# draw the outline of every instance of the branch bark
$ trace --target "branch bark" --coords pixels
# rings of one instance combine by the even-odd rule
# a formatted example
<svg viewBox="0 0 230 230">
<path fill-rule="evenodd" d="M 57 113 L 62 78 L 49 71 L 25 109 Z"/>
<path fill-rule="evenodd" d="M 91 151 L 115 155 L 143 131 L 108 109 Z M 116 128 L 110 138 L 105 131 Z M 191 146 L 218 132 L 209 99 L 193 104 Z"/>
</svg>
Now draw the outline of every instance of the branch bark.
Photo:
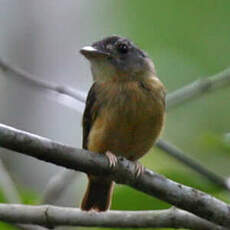
<svg viewBox="0 0 230 230">
<path fill-rule="evenodd" d="M 230 68 L 215 75 L 194 82 L 174 92 L 168 94 L 166 98 L 167 104 L 167 111 L 185 102 L 200 96 L 208 92 L 211 92 L 222 87 L 230 85 Z M 38 87 L 54 91 L 58 93 L 64 94 L 84 103 L 87 97 L 80 91 L 71 89 L 68 87 L 63 86 L 59 86 L 49 82 L 39 80 L 34 76 L 25 71 L 10 64 L 6 62 L 0 57 L 0 68 L 7 74 L 12 73 L 16 76 Z M 199 173 L 214 183 L 229 191 L 230 187 L 227 179 L 208 169 L 188 156 L 180 150 L 171 144 L 168 143 L 161 139 L 161 143 L 157 143 L 157 147 L 161 149 L 171 156 L 172 156 L 195 171 Z M 57 192 L 61 187 L 61 183 L 57 188 Z M 164 147 L 169 144 L 172 148 Z M 54 186 L 51 190 L 56 193 Z M 61 173 L 63 177 L 64 180 L 66 175 Z M 63 189 L 64 189 L 65 184 L 64 182 Z M 162 143 L 166 143 L 163 146 Z M 50 190 L 49 188 L 46 190 Z"/>
<path fill-rule="evenodd" d="M 68 208 L 45 205 L 46 206 L 13 205 L 0 204 L 0 220 L 13 223 L 30 224 L 45 226 L 50 228 L 58 226 L 73 226 L 96 227 L 130 228 L 163 228 L 167 227 L 176 228 L 185 228 L 197 230 L 226 230 L 226 228 L 213 224 L 190 213 L 175 208 L 171 208 L 166 210 L 154 211 L 111 211 L 98 213 L 96 212 L 84 212 L 76 208 Z"/>
<path fill-rule="evenodd" d="M 230 206 L 223 202 L 211 196 L 193 188 L 179 184 L 160 175 L 152 171 L 145 169 L 144 173 L 140 177 L 136 178 L 135 173 L 135 164 L 123 158 L 119 158 L 117 165 L 111 169 L 108 160 L 104 155 L 87 151 L 86 150 L 78 149 L 52 141 L 48 139 L 3 125 L 0 125 L 0 146 L 44 161 L 52 163 L 72 169 L 96 175 L 106 175 L 111 177 L 115 181 L 120 184 L 125 184 L 145 193 L 163 200 L 172 204 L 180 208 L 188 211 L 200 217 L 220 225 L 230 228 Z"/>
<path fill-rule="evenodd" d="M 186 165 L 205 177 L 207 178 L 214 183 L 224 188 L 229 191 L 230 191 L 230 184 L 227 178 L 224 177 L 217 174 L 205 167 L 200 164 L 200 163 L 189 157 L 182 151 L 175 146 L 161 139 L 159 139 L 156 144 L 157 147 L 162 150 L 169 155 L 172 156 L 179 161 L 184 163 Z"/>
<path fill-rule="evenodd" d="M 73 89 L 69 87 L 59 85 L 49 82 L 41 80 L 38 80 L 37 77 L 36 77 L 31 74 L 6 62 L 1 58 L 0 59 L 0 67 L 4 73 L 12 73 L 17 77 L 19 77 L 27 82 L 40 88 L 41 88 L 54 91 L 61 94 L 67 95 L 75 99 L 84 103 L 85 101 L 85 95 L 81 92 Z"/>
<path fill-rule="evenodd" d="M 226 87 L 230 85 L 230 68 L 227 69 L 215 75 L 198 80 L 184 87 L 173 92 L 168 94 L 166 99 L 167 103 L 167 110 L 169 110 L 181 104 L 193 99 L 201 96 L 205 94 L 205 93 L 209 93 L 218 89 Z"/>
<path fill-rule="evenodd" d="M 230 85 L 230 68 L 229 68 L 221 72 L 212 76 L 201 79 L 194 82 L 173 92 L 168 94 L 166 99 L 167 103 L 167 110 L 169 110 L 192 99 L 199 97 L 206 93 L 214 91 L 220 88 L 226 87 Z M 59 93 L 67 95 L 81 102 L 85 102 L 85 96 L 79 91 L 64 86 L 60 86 L 49 82 L 39 80 L 34 76 L 25 71 L 10 64 L 5 61 L 0 57 L 0 67 L 4 72 L 8 72 L 12 73 L 21 78 L 39 87 L 44 88 L 55 91 Z"/>
</svg>

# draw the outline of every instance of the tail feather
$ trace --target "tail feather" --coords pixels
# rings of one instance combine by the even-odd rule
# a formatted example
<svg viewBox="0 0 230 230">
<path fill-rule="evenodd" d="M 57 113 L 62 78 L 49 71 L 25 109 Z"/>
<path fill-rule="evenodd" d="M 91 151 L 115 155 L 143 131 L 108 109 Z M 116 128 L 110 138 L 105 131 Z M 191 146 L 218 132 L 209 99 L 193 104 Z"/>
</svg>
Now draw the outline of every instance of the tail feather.
<svg viewBox="0 0 230 230">
<path fill-rule="evenodd" d="M 87 211 L 91 210 L 100 211 L 105 211 L 109 209 L 110 208 L 111 200 L 113 189 L 114 182 L 103 177 L 89 177 L 89 179 L 87 189 L 81 204 L 81 209 Z"/>
</svg>

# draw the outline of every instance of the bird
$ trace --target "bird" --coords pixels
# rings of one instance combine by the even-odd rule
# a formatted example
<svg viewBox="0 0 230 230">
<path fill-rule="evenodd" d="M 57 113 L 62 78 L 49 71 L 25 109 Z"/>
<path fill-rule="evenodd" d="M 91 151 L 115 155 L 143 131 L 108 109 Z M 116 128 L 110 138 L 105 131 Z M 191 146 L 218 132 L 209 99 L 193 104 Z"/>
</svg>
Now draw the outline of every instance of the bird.
<svg viewBox="0 0 230 230">
<path fill-rule="evenodd" d="M 149 151 L 161 133 L 165 120 L 165 99 L 166 91 L 164 86 L 157 76 L 154 64 L 150 57 L 130 40 L 116 35 L 112 35 L 94 43 L 92 45 L 83 47 L 80 52 L 90 63 L 91 70 L 93 79 L 93 83 L 88 93 L 87 99 L 82 121 L 83 131 L 83 149 L 105 155 L 108 159 L 110 168 L 116 165 L 118 156 L 122 156 L 131 161 L 134 161 L 136 166 L 136 175 L 139 176 L 143 173 L 144 167 L 137 160 Z M 114 184 L 108 175 L 96 176 L 88 174 L 88 185 L 81 204 L 81 209 L 85 211 L 92 211 L 101 212 L 106 211 L 110 208 Z"/>
</svg>

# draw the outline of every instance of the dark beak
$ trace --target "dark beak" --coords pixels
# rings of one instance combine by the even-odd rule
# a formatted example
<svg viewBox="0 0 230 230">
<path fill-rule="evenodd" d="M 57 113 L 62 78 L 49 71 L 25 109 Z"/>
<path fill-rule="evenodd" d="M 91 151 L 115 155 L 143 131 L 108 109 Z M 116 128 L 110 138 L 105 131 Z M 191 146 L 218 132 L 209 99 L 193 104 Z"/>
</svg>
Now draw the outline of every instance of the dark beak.
<svg viewBox="0 0 230 230">
<path fill-rule="evenodd" d="M 80 48 L 80 53 L 86 57 L 88 59 L 96 57 L 106 57 L 110 56 L 110 54 L 104 51 L 102 51 L 92 46 L 87 46 L 83 47 L 81 50 Z"/>
</svg>

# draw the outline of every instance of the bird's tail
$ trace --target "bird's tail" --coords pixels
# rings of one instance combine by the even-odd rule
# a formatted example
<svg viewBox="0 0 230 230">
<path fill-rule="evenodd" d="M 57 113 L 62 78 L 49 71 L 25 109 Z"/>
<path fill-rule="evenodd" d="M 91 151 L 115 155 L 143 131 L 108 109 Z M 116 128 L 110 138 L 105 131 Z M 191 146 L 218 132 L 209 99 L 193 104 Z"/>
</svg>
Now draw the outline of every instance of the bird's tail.
<svg viewBox="0 0 230 230">
<path fill-rule="evenodd" d="M 81 204 L 81 209 L 86 211 L 93 210 L 100 212 L 101 211 L 105 211 L 109 209 L 110 207 L 112 194 L 113 190 L 114 182 L 103 177 L 95 177 L 89 176 L 89 179 L 87 189 Z"/>
</svg>

